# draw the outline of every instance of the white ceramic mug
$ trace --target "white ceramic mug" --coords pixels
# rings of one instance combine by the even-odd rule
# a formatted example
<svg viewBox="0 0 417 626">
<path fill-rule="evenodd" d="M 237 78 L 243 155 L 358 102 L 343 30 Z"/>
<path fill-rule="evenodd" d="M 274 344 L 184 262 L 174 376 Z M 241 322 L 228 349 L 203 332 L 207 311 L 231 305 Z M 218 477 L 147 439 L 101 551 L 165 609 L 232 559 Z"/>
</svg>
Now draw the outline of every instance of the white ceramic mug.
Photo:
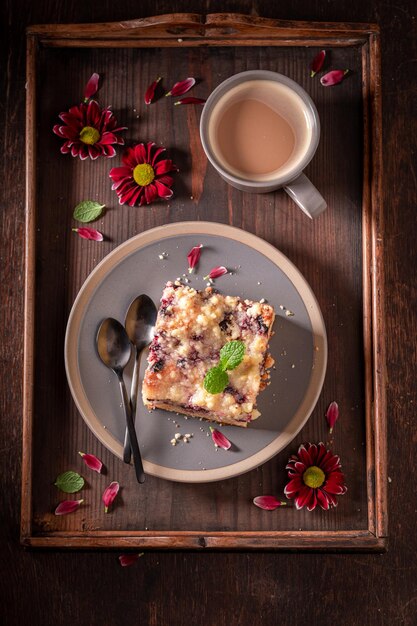
<svg viewBox="0 0 417 626">
<path fill-rule="evenodd" d="M 303 211 L 311 218 L 315 218 L 328 207 L 320 193 L 303 173 L 304 169 L 314 156 L 320 139 L 320 122 L 316 108 L 311 98 L 299 84 L 282 74 L 264 70 L 251 70 L 234 75 L 223 82 L 212 92 L 204 106 L 200 123 L 200 134 L 203 147 L 209 160 L 223 179 L 233 186 L 243 191 L 264 193 L 283 188 Z M 274 102 L 269 103 L 286 121 L 294 131 L 295 141 L 293 152 L 288 160 L 280 167 L 274 171 L 261 176 L 242 175 L 222 160 L 213 129 L 229 106 L 239 99 L 249 98 L 256 99 L 261 86 L 267 85 L 272 81 L 275 85 L 271 86 L 269 98 L 275 98 Z M 274 88 L 277 83 L 276 92 L 274 96 Z"/>
</svg>

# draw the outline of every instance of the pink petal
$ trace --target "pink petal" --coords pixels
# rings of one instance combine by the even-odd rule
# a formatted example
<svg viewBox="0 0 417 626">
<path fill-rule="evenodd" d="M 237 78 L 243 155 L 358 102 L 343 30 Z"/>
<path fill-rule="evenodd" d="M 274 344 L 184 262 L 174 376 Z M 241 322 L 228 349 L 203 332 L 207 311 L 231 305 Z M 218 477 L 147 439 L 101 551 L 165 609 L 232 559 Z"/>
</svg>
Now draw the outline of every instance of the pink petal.
<svg viewBox="0 0 417 626">
<path fill-rule="evenodd" d="M 123 554 L 118 557 L 121 566 L 123 567 L 130 566 L 137 562 L 138 559 L 144 555 L 144 553 L 139 553 L 135 554 L 127 553 L 128 554 Z"/>
<path fill-rule="evenodd" d="M 258 496 L 253 499 L 253 503 L 260 508 L 266 510 L 274 510 L 279 507 L 288 504 L 284 501 L 279 501 L 273 496 Z"/>
<path fill-rule="evenodd" d="M 161 79 L 161 77 L 159 77 L 147 88 L 144 99 L 146 105 L 147 105 L 151 104 L 152 100 L 153 100 L 156 88 Z"/>
<path fill-rule="evenodd" d="M 106 488 L 102 496 L 102 500 L 105 506 L 105 513 L 107 513 L 110 506 L 113 502 L 116 497 L 118 492 L 119 492 L 120 486 L 118 482 L 114 481 Z"/>
<path fill-rule="evenodd" d="M 205 104 L 206 100 L 204 99 L 193 97 L 186 97 L 179 100 L 174 103 L 174 106 L 192 104 Z"/>
<path fill-rule="evenodd" d="M 98 90 L 99 74 L 95 73 L 93 73 L 88 82 L 84 90 L 84 100 L 86 101 L 94 95 L 97 91 Z"/>
<path fill-rule="evenodd" d="M 230 449 L 232 444 L 231 443 L 222 433 L 212 427 L 210 427 L 211 434 L 214 444 L 223 449 L 226 450 Z"/>
<path fill-rule="evenodd" d="M 315 76 L 315 74 L 321 70 L 323 66 L 325 59 L 326 55 L 326 51 L 325 50 L 321 50 L 314 58 L 311 64 L 311 70 L 310 74 L 311 78 Z"/>
<path fill-rule="evenodd" d="M 73 228 L 72 230 L 78 234 L 81 238 L 91 240 L 99 241 L 103 241 L 104 238 L 102 234 L 98 230 L 90 228 L 84 227 L 80 227 L 82 228 Z"/>
<path fill-rule="evenodd" d="M 64 501 L 60 503 L 59 504 L 55 510 L 55 515 L 63 515 L 71 513 L 77 510 L 82 502 L 83 502 L 83 498 L 79 500 L 70 500 Z"/>
<path fill-rule="evenodd" d="M 197 245 L 199 246 L 194 246 L 190 251 L 187 256 L 188 264 L 188 269 L 189 273 L 191 273 L 198 263 L 201 255 L 201 250 L 203 246 L 202 244 Z"/>
<path fill-rule="evenodd" d="M 348 69 L 344 70 L 333 70 L 321 77 L 320 82 L 323 86 L 331 86 L 341 83 L 344 78 L 349 71 Z"/>
<path fill-rule="evenodd" d="M 165 96 L 181 96 L 187 92 L 195 85 L 196 81 L 194 78 L 189 77 L 181 81 L 174 84 L 170 91 L 165 94 Z"/>
<path fill-rule="evenodd" d="M 98 473 L 101 473 L 101 471 L 103 464 L 95 455 L 83 453 L 84 452 L 79 452 L 79 453 L 87 467 Z"/>
<path fill-rule="evenodd" d="M 331 402 L 327 410 L 326 414 L 326 418 L 328 422 L 330 429 L 330 433 L 332 433 L 333 429 L 334 426 L 339 416 L 339 408 L 337 402 L 333 401 L 334 402 Z"/>
<path fill-rule="evenodd" d="M 212 269 L 208 275 L 204 277 L 204 280 L 211 279 L 215 279 L 219 277 L 220 277 L 228 272 L 227 268 L 223 266 L 217 266 L 219 267 L 212 268 Z"/>
</svg>

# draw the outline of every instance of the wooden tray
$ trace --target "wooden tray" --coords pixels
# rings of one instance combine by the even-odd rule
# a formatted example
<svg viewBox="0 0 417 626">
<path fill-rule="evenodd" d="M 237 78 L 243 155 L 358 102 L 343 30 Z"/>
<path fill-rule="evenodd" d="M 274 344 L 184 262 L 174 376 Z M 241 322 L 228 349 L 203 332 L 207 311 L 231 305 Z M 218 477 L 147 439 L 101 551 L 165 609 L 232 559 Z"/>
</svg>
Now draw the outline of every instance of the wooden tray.
<svg viewBox="0 0 417 626">
<path fill-rule="evenodd" d="M 387 536 L 384 330 L 381 201 L 381 137 L 379 31 L 375 25 L 286 22 L 228 14 L 207 15 L 181 14 L 152 17 L 125 23 L 33 26 L 27 30 L 27 208 L 24 393 L 21 542 L 26 546 L 64 548 L 176 548 L 383 550 Z M 323 311 L 329 339 L 329 364 L 323 392 L 310 420 L 290 446 L 263 466 L 237 478 L 210 484 L 178 484 L 151 477 L 138 488 L 133 470 L 111 455 L 92 435 L 75 409 L 66 382 L 63 358 L 64 333 L 72 301 L 91 270 L 112 248 L 139 232 L 165 223 L 195 219 L 229 223 L 255 233 L 277 247 L 297 265 L 312 287 Z M 264 195 L 244 194 L 226 185 L 207 163 L 198 136 L 199 107 L 175 107 L 168 97 L 146 107 L 143 102 L 144 90 L 159 75 L 167 87 L 186 75 L 202 79 L 192 93 L 204 97 L 227 76 L 254 67 L 286 73 L 305 87 L 318 107 L 323 129 L 319 150 L 306 172 L 328 201 L 329 209 L 312 223 L 282 191 Z M 165 145 L 179 167 L 173 200 L 139 208 L 119 207 L 107 173 L 120 159 L 81 162 L 59 152 L 60 141 L 51 132 L 59 113 L 81 100 L 83 86 L 94 70 L 103 76 L 99 99 L 103 105 L 111 104 L 120 122 L 128 127 L 127 142 L 154 140 Z M 254 495 L 282 493 L 286 481 L 285 464 L 290 455 L 304 442 L 324 441 L 341 457 L 349 491 L 330 512 L 298 510 L 291 506 L 274 512 L 261 511 L 251 504 Z M 73 207 L 84 198 L 97 198 L 108 207 L 99 227 L 110 239 L 101 244 L 80 240 L 71 232 Z M 52 484 L 58 474 L 68 469 L 81 470 L 87 480 L 83 505 L 76 514 L 57 518 L 52 512 L 62 496 Z M 330 50 L 328 68 L 350 68 L 351 74 L 340 86 L 326 89 L 308 75 L 311 59 L 321 47 Z M 105 516 L 100 494 L 112 479 L 123 485 L 117 508 Z M 85 470 L 77 451 L 96 453 L 108 468 L 105 477 Z M 337 399 L 342 414 L 330 441 L 324 417 L 326 406 Z"/>
</svg>

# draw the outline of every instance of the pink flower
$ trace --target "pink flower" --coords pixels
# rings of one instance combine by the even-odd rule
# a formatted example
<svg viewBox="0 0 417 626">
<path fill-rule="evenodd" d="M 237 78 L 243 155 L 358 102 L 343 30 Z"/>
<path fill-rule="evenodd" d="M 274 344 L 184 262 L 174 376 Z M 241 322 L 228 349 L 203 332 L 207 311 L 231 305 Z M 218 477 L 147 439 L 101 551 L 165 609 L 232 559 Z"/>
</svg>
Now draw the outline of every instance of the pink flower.
<svg viewBox="0 0 417 626">
<path fill-rule="evenodd" d="M 339 84 L 344 78 L 348 74 L 349 70 L 348 69 L 344 70 L 333 70 L 321 77 L 320 82 L 323 86 L 331 86 Z"/>
<path fill-rule="evenodd" d="M 101 471 L 103 464 L 97 457 L 91 454 L 87 454 L 82 452 L 79 452 L 79 454 L 82 458 L 84 462 L 89 468 L 98 473 L 101 473 Z"/>
<path fill-rule="evenodd" d="M 159 198 L 168 199 L 172 197 L 173 193 L 171 187 L 174 179 L 168 174 L 178 170 L 171 160 L 162 158 L 165 148 L 156 146 L 152 141 L 145 144 L 141 143 L 126 150 L 122 158 L 124 166 L 112 168 L 109 174 L 113 181 L 112 189 L 116 191 L 120 204 L 128 204 L 129 206 L 149 204 Z"/>
<path fill-rule="evenodd" d="M 82 160 L 89 158 L 95 161 L 99 156 L 114 157 L 116 153 L 114 145 L 124 145 L 124 140 L 117 134 L 127 128 L 118 126 L 115 116 L 109 108 L 102 109 L 94 99 L 70 108 L 68 112 L 62 112 L 59 116 L 64 124 L 58 124 L 53 127 L 53 132 L 65 141 L 60 149 L 63 154 L 70 154 L 74 157 L 78 156 Z"/>
<path fill-rule="evenodd" d="M 77 510 L 82 502 L 83 502 L 83 498 L 79 500 L 69 500 L 60 502 L 56 509 L 55 510 L 55 515 L 63 515 L 71 513 Z"/>
<path fill-rule="evenodd" d="M 284 492 L 287 497 L 295 500 L 296 508 L 301 510 L 305 505 L 310 512 L 319 504 L 322 509 L 327 510 L 332 506 L 337 506 L 337 500 L 336 496 L 345 494 L 347 490 L 344 479 L 344 475 L 341 471 L 340 459 L 325 447 L 324 443 L 314 444 L 309 443 L 300 446 L 297 455 L 293 455 L 288 462 L 287 466 L 289 481 L 286 486 Z"/>
<path fill-rule="evenodd" d="M 253 503 L 260 508 L 266 510 L 274 510 L 279 507 L 288 504 L 284 501 L 277 500 L 274 496 L 270 496 L 258 496 L 253 499 Z"/>
<path fill-rule="evenodd" d="M 119 492 L 120 486 L 118 482 L 114 481 L 106 488 L 102 496 L 102 500 L 105 506 L 105 513 L 108 513 L 108 510 L 111 505 Z"/>
<path fill-rule="evenodd" d="M 333 401 L 334 402 L 331 402 L 327 410 L 326 414 L 326 418 L 328 422 L 330 429 L 330 435 L 333 431 L 333 428 L 339 416 L 339 408 L 337 402 Z"/>
</svg>

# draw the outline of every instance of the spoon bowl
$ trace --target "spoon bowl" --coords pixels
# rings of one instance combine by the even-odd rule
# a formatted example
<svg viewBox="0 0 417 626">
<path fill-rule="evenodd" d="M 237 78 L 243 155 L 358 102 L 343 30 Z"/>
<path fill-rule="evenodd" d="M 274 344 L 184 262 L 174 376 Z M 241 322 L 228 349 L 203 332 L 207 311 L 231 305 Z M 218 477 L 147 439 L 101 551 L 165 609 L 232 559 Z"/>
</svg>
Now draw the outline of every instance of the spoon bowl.
<svg viewBox="0 0 417 626">
<path fill-rule="evenodd" d="M 123 378 L 123 371 L 130 359 L 132 347 L 128 336 L 124 327 L 116 320 L 112 318 L 106 318 L 101 324 L 98 330 L 96 341 L 98 354 L 103 363 L 117 375 L 129 438 L 131 448 L 133 453 L 136 476 L 139 483 L 143 483 L 145 479 L 144 471 L 134 424 L 132 417 L 132 413 Z"/>
<path fill-rule="evenodd" d="M 142 294 L 133 300 L 127 312 L 125 320 L 125 328 L 128 336 L 135 349 L 135 360 L 131 386 L 131 410 L 133 423 L 135 419 L 139 379 L 139 371 L 141 354 L 145 347 L 151 343 L 154 335 L 154 330 L 157 314 L 157 310 L 155 305 L 151 299 L 146 294 Z M 130 463 L 130 444 L 128 432 L 126 431 L 125 435 L 123 455 L 123 459 L 126 463 Z"/>
</svg>

